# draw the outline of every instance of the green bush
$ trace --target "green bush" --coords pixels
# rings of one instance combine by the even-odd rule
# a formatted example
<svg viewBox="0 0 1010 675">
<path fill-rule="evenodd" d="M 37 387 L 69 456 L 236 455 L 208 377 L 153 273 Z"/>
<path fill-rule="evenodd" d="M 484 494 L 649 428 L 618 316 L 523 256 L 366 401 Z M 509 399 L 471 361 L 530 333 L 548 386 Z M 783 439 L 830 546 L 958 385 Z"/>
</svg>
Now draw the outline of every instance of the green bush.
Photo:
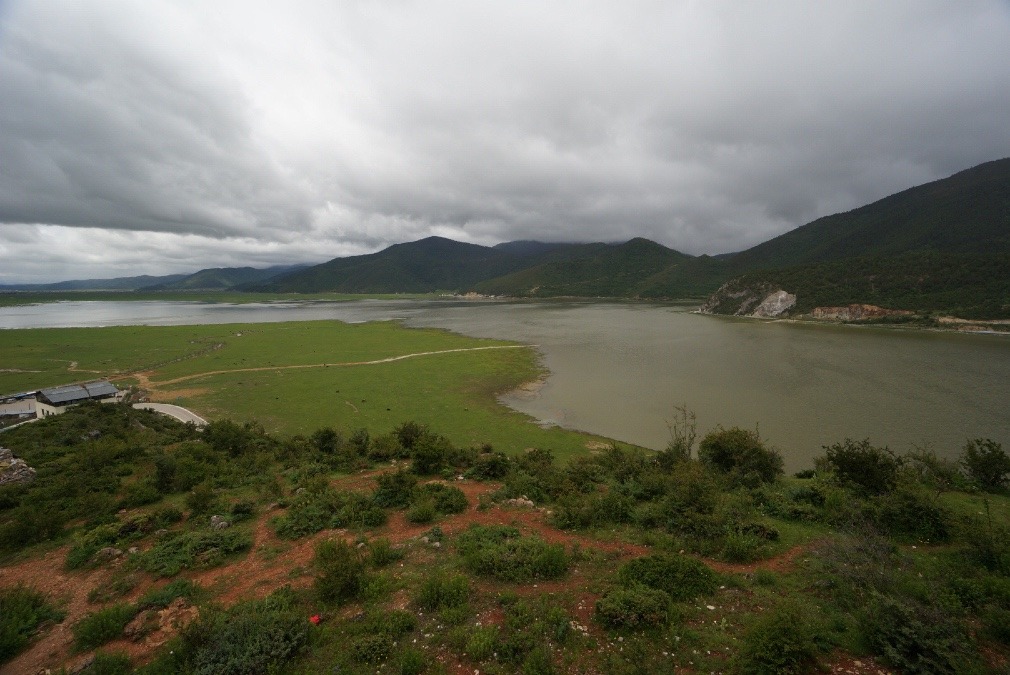
<svg viewBox="0 0 1010 675">
<path fill-rule="evenodd" d="M 377 505 L 383 507 L 402 508 L 408 506 L 413 499 L 418 480 L 413 474 L 401 469 L 395 472 L 380 474 L 377 478 L 377 487 L 373 495 L 373 499 Z"/>
<path fill-rule="evenodd" d="M 782 473 L 783 461 L 781 456 L 776 450 L 766 447 L 757 432 L 735 427 L 728 429 L 720 427 L 705 436 L 700 443 L 698 453 L 701 463 L 715 468 L 725 474 L 730 475 L 735 482 L 753 487 L 763 483 L 773 482 Z"/>
<path fill-rule="evenodd" d="M 137 603 L 137 610 L 152 608 L 162 609 L 166 607 L 178 598 L 184 598 L 192 600 L 199 596 L 201 588 L 188 579 L 176 579 L 162 587 L 149 590 Z"/>
<path fill-rule="evenodd" d="M 124 628 L 135 615 L 137 610 L 132 605 L 121 603 L 104 608 L 94 613 L 87 615 L 78 621 L 72 626 L 75 648 L 80 651 L 84 651 L 92 649 L 121 636 Z"/>
<path fill-rule="evenodd" d="M 464 493 L 457 487 L 440 483 L 428 483 L 419 487 L 415 494 L 415 501 L 431 500 L 436 511 L 442 514 L 455 514 L 464 512 L 470 504 Z"/>
<path fill-rule="evenodd" d="M 618 571 L 617 578 L 623 586 L 630 587 L 639 584 L 663 591 L 674 601 L 688 600 L 713 593 L 717 587 L 716 577 L 708 567 L 696 559 L 676 554 L 658 554 L 632 560 L 622 566 Z"/>
<path fill-rule="evenodd" d="M 499 480 L 505 477 L 508 473 L 511 467 L 511 463 L 508 457 L 504 453 L 492 451 L 488 451 L 478 454 L 469 470 L 467 471 L 466 477 L 476 480 Z"/>
<path fill-rule="evenodd" d="M 388 657 L 393 645 L 393 641 L 388 635 L 380 633 L 381 634 L 363 635 L 357 638 L 351 643 L 351 647 L 355 660 L 363 663 L 376 664 L 382 662 Z"/>
<path fill-rule="evenodd" d="M 827 453 L 817 462 L 829 471 L 841 485 L 854 489 L 865 495 L 881 495 L 893 489 L 897 483 L 900 461 L 888 448 L 871 446 L 868 439 L 857 442 L 846 438 L 842 443 L 822 447 Z"/>
<path fill-rule="evenodd" d="M 795 606 L 786 603 L 765 612 L 745 631 L 734 665 L 738 672 L 756 675 L 786 675 L 812 672 L 816 669 L 818 649 L 816 640 L 817 636 L 809 618 Z"/>
<path fill-rule="evenodd" d="M 504 526 L 485 526 L 473 525 L 457 537 L 456 546 L 468 569 L 475 574 L 505 581 L 528 581 L 536 579 L 557 579 L 567 574 L 570 560 L 562 544 L 549 544 L 536 537 L 529 536 L 523 537 L 516 528 Z"/>
<path fill-rule="evenodd" d="M 63 614 L 55 609 L 48 601 L 45 595 L 23 585 L 0 589 L 0 663 L 7 661 L 26 647 L 38 628 L 47 622 L 60 622 L 63 618 Z"/>
<path fill-rule="evenodd" d="M 231 529 L 217 531 L 200 531 L 181 533 L 171 533 L 157 543 L 148 551 L 137 556 L 139 564 L 142 569 L 158 576 L 171 577 L 184 569 L 212 567 L 222 563 L 227 556 L 247 551 L 252 547 L 252 538 L 247 532 Z"/>
<path fill-rule="evenodd" d="M 950 525 L 952 517 L 950 511 L 941 504 L 934 493 L 928 492 L 921 486 L 903 483 L 888 493 L 878 497 L 871 503 L 870 508 L 874 521 L 885 531 L 896 537 L 931 543 L 942 543 L 950 540 Z"/>
<path fill-rule="evenodd" d="M 88 675 L 128 675 L 134 671 L 131 665 L 129 656 L 122 653 L 110 653 L 97 651 L 91 664 L 86 671 Z"/>
<path fill-rule="evenodd" d="M 324 480 L 320 485 L 313 484 L 293 499 L 286 513 L 274 521 L 274 526 L 278 536 L 291 539 L 315 533 L 327 528 L 374 527 L 384 524 L 388 514 L 368 495 L 356 492 L 337 490 L 329 486 Z"/>
<path fill-rule="evenodd" d="M 467 656 L 473 660 L 478 662 L 486 660 L 491 657 L 496 650 L 499 637 L 499 630 L 495 625 L 487 626 L 477 627 L 472 630 L 466 643 L 464 651 Z"/>
<path fill-rule="evenodd" d="M 427 524 L 432 522 L 435 518 L 437 513 L 433 499 L 423 499 L 416 502 L 407 510 L 406 515 L 407 521 L 414 524 Z"/>
<path fill-rule="evenodd" d="M 595 615 L 602 624 L 611 628 L 633 628 L 665 625 L 669 619 L 670 596 L 666 592 L 643 585 L 636 585 L 629 587 L 622 587 L 611 589 L 598 599 L 595 606 Z"/>
<path fill-rule="evenodd" d="M 887 664 L 904 673 L 940 674 L 961 672 L 961 668 L 968 660 L 967 646 L 971 644 L 968 634 L 960 623 L 941 608 L 924 604 L 911 599 L 886 596 L 878 594 L 863 616 L 860 625 L 863 640 L 871 651 L 883 658 Z"/>
<path fill-rule="evenodd" d="M 422 651 L 412 648 L 407 648 L 401 653 L 400 660 L 400 675 L 419 675 L 427 669 L 428 663 L 426 656 Z"/>
<path fill-rule="evenodd" d="M 421 475 L 437 475 L 448 466 L 449 460 L 455 449 L 446 437 L 426 431 L 418 437 L 414 443 L 410 454 L 412 461 L 411 469 L 415 473 Z"/>
<path fill-rule="evenodd" d="M 398 548 L 394 548 L 388 539 L 380 538 L 369 543 L 370 559 L 371 564 L 376 567 L 383 567 L 404 558 L 404 552 Z"/>
<path fill-rule="evenodd" d="M 281 666 L 302 652 L 307 645 L 310 625 L 305 616 L 296 606 L 293 592 L 288 588 L 283 588 L 262 600 L 241 603 L 227 610 L 210 610 L 201 614 L 200 619 L 183 629 L 173 649 L 163 654 L 151 672 L 186 673 L 194 675 L 240 675 L 278 672 Z"/>
<path fill-rule="evenodd" d="M 322 602 L 333 603 L 345 602 L 354 599 L 361 590 L 364 573 L 364 562 L 353 547 L 345 541 L 323 540 L 316 544 L 314 563 L 317 573 L 314 584 L 315 593 Z"/>
<path fill-rule="evenodd" d="M 982 490 L 989 492 L 997 492 L 1002 490 L 1006 487 L 1010 473 L 1010 457 L 1002 448 L 1001 444 L 989 439 L 979 439 L 970 440 L 964 447 L 960 458 L 960 462 L 971 480 L 975 482 Z"/>
<path fill-rule="evenodd" d="M 430 611 L 449 609 L 466 605 L 469 601 L 470 591 L 469 581 L 465 576 L 459 575 L 447 576 L 438 572 L 424 579 L 414 600 L 420 608 Z"/>
<path fill-rule="evenodd" d="M 765 540 L 753 534 L 734 530 L 726 534 L 724 541 L 721 555 L 724 560 L 734 563 L 748 563 L 760 559 Z"/>
</svg>

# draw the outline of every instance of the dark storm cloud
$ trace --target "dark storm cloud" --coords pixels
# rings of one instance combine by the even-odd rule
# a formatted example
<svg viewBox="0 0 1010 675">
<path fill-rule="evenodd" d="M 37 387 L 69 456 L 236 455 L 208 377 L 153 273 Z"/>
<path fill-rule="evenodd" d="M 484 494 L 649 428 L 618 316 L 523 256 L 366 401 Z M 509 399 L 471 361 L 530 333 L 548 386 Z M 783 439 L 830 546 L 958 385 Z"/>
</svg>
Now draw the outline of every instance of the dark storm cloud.
<svg viewBox="0 0 1010 675">
<path fill-rule="evenodd" d="M 164 272 L 208 266 L 323 260 L 435 234 L 484 243 L 513 239 L 616 241 L 643 235 L 692 254 L 743 249 L 822 215 L 858 205 L 1010 152 L 1010 38 L 1010 10 L 1004 2 L 806 2 L 765 4 L 669 2 L 581 3 L 297 3 L 25 0 L 0 7 L 0 279 L 109 275 L 103 269 Z"/>
</svg>

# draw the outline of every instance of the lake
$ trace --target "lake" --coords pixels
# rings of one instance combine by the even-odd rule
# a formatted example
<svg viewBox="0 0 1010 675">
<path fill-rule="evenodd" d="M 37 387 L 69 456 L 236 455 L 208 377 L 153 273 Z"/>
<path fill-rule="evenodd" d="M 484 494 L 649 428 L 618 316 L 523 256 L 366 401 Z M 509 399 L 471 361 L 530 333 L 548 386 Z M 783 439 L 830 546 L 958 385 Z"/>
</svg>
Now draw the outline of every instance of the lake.
<svg viewBox="0 0 1010 675">
<path fill-rule="evenodd" d="M 1010 337 L 759 321 L 697 315 L 682 305 L 591 302 L 552 302 L 368 300 L 342 303 L 275 303 L 236 305 L 183 302 L 66 302 L 0 309 L 0 328 L 149 324 L 164 325 L 333 319 L 350 322 L 396 319 L 410 326 L 438 327 L 473 336 L 509 339 L 535 345 L 551 375 L 535 395 L 509 394 L 502 401 L 546 424 L 562 425 L 653 448 L 663 448 L 669 437 L 667 426 L 676 406 L 685 405 L 697 414 L 699 433 L 719 425 L 758 428 L 763 438 L 783 452 L 789 472 L 809 467 L 823 446 L 851 436 L 902 451 L 925 445 L 946 456 L 956 457 L 967 438 L 991 437 L 1010 449 Z"/>
</svg>

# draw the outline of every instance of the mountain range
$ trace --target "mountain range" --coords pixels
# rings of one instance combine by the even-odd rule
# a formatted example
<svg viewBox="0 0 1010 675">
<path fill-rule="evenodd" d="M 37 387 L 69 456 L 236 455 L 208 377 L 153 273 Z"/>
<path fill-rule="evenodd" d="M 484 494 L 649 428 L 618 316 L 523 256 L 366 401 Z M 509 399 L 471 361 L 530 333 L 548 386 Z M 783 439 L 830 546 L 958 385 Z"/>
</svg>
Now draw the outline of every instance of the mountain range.
<svg viewBox="0 0 1010 675">
<path fill-rule="evenodd" d="M 554 243 L 515 241 L 488 247 L 435 237 L 394 245 L 376 253 L 338 258 L 313 266 L 207 269 L 196 274 L 64 282 L 39 286 L 6 286 L 2 290 L 231 290 L 280 293 L 390 293 L 469 292 L 520 297 L 609 297 L 657 299 L 707 296 L 721 287 L 724 298 L 708 305 L 731 314 L 741 309 L 732 299 L 777 288 L 797 297 L 793 312 L 806 312 L 817 306 L 867 303 L 912 311 L 944 311 L 994 318 L 1010 317 L 1010 158 L 985 163 L 943 179 L 911 188 L 853 210 L 821 218 L 735 255 L 692 256 L 639 237 L 623 243 Z"/>
</svg>

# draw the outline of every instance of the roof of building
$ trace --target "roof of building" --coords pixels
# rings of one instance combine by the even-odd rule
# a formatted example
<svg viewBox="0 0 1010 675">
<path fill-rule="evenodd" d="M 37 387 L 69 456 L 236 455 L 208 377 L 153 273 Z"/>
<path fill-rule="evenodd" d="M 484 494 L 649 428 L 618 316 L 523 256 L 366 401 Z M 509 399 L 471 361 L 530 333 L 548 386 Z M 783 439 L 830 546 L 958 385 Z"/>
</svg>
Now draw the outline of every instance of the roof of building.
<svg viewBox="0 0 1010 675">
<path fill-rule="evenodd" d="M 103 380 L 83 385 L 66 385 L 40 390 L 40 395 L 53 404 L 71 403 L 104 396 L 115 395 L 119 390 L 107 380 Z"/>
</svg>

